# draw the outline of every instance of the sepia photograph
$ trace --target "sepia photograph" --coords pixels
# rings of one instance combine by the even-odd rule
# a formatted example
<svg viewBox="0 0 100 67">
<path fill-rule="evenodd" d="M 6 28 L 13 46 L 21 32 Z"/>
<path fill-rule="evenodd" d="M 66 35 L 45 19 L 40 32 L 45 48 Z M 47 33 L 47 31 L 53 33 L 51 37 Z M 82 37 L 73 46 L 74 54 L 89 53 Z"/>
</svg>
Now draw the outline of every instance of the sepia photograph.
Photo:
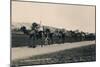
<svg viewBox="0 0 100 67">
<path fill-rule="evenodd" d="M 12 0 L 11 3 L 11 67 L 30 66 L 38 65 L 57 64 L 70 63 L 89 62 L 95 62 L 96 60 L 96 6 L 94 5 L 72 4 L 62 3 L 40 2 L 32 1 Z"/>
</svg>

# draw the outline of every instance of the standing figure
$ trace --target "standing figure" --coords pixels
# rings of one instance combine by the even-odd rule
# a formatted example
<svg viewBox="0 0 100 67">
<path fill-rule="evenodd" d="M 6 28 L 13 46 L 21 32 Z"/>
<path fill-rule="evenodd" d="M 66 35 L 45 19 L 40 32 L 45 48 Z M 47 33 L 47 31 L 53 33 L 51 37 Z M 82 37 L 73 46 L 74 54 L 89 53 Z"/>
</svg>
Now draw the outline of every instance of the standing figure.
<svg viewBox="0 0 100 67">
<path fill-rule="evenodd" d="M 50 29 L 46 29 L 44 33 L 45 37 L 45 45 L 50 45 Z"/>
<path fill-rule="evenodd" d="M 30 47 L 36 48 L 34 47 L 36 47 L 38 42 L 37 42 L 39 38 L 38 37 L 38 31 L 39 25 L 38 24 L 34 22 L 32 25 L 30 35 L 30 41 L 31 39 L 30 44 L 31 42 Z"/>
</svg>

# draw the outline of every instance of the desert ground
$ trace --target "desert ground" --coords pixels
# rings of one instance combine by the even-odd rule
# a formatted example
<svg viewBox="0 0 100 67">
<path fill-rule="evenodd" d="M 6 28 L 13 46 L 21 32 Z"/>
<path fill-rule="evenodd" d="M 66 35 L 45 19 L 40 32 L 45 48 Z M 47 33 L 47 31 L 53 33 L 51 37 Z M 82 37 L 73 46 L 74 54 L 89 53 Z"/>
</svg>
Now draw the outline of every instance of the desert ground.
<svg viewBox="0 0 100 67">
<path fill-rule="evenodd" d="M 46 64 L 60 63 L 73 62 L 79 62 L 80 60 L 80 62 L 84 61 L 82 62 L 87 61 L 94 61 L 96 60 L 95 55 L 95 48 L 96 46 L 95 41 L 84 41 L 80 42 L 68 43 L 61 44 L 57 44 L 49 45 L 42 47 L 39 46 L 35 48 L 30 48 L 26 46 L 22 47 L 15 47 L 11 48 L 11 61 L 13 65 L 20 65 L 18 66 L 23 65 L 31 65 Z"/>
</svg>

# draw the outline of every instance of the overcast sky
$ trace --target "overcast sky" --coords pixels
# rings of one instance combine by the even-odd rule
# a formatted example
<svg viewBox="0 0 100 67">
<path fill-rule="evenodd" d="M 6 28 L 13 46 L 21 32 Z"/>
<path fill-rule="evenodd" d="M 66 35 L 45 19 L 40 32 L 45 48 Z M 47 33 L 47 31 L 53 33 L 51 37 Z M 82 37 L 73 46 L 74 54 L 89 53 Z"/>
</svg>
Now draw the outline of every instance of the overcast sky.
<svg viewBox="0 0 100 67">
<path fill-rule="evenodd" d="M 85 32 L 95 32 L 95 7 L 93 6 L 83 6 L 69 5 L 53 4 L 41 3 L 27 2 L 23 2 L 13 1 L 12 4 L 12 24 L 15 23 L 31 23 L 35 22 L 40 23 L 40 21 L 41 21 L 43 25 L 52 26 L 52 27 L 65 28 L 69 30 L 74 30 L 78 29 Z"/>
</svg>

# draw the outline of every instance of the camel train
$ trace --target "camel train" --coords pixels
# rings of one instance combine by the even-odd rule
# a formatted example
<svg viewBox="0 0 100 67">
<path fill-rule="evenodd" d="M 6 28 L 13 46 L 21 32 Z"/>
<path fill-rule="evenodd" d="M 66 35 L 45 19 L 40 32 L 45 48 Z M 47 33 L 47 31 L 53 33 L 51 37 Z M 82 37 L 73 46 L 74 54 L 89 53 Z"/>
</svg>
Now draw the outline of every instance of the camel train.
<svg viewBox="0 0 100 67">
<path fill-rule="evenodd" d="M 32 41 L 30 41 L 31 43 L 27 46 L 35 48 L 37 45 L 41 45 L 41 47 L 46 46 L 44 45 L 58 44 L 69 42 L 71 42 L 69 43 L 81 41 L 90 40 L 95 40 L 95 34 L 91 33 L 87 33 L 76 31 L 71 31 L 73 30 L 69 31 L 66 31 L 63 29 L 58 30 L 60 29 L 54 29 L 56 30 L 52 32 L 49 28 L 44 29 L 44 27 L 42 27 L 41 31 L 40 29 L 40 25 L 34 22 L 33 24 L 32 22 L 32 26 L 30 31 L 25 28 L 27 27 L 23 26 L 21 27 L 20 30 L 21 31 L 26 35 L 28 35 L 30 40 Z"/>
</svg>

